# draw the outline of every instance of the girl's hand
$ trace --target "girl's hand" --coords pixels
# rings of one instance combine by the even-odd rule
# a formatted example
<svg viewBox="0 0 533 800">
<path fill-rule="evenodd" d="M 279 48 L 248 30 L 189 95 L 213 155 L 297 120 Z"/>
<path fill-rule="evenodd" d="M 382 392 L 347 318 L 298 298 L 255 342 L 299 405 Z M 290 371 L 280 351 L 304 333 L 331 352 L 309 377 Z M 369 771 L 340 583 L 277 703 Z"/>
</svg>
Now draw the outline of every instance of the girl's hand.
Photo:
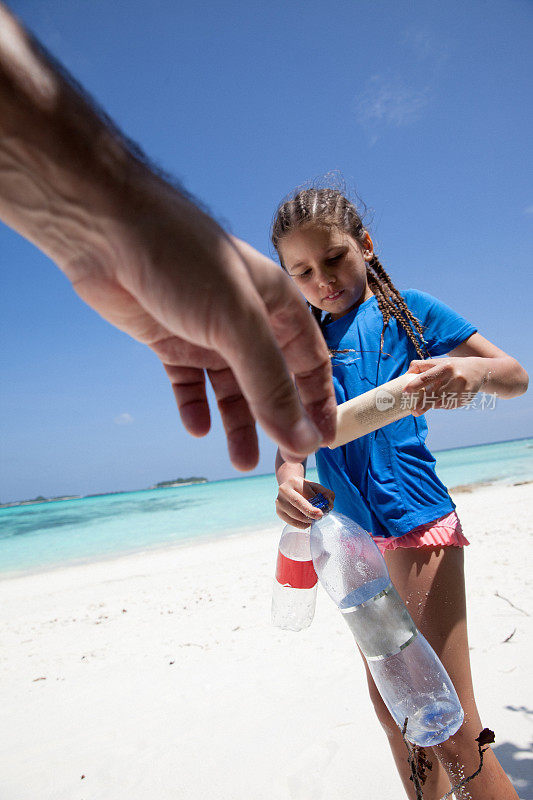
<svg viewBox="0 0 533 800">
<path fill-rule="evenodd" d="M 410 363 L 408 373 L 415 373 L 419 376 L 412 380 L 402 394 L 413 397 L 413 416 L 420 416 L 430 409 L 453 409 L 469 404 L 483 385 L 487 367 L 483 363 L 484 359 L 473 357 L 446 357 L 423 360 L 415 360 Z"/>
<path fill-rule="evenodd" d="M 315 520 L 319 519 L 323 516 L 323 512 L 312 505 L 307 501 L 319 492 L 323 494 L 328 501 L 331 509 L 334 503 L 335 493 L 331 490 L 318 483 L 311 482 L 302 477 L 293 476 L 289 478 L 279 486 L 278 496 L 276 500 L 276 512 L 283 521 L 299 529 L 305 529 Z"/>
</svg>

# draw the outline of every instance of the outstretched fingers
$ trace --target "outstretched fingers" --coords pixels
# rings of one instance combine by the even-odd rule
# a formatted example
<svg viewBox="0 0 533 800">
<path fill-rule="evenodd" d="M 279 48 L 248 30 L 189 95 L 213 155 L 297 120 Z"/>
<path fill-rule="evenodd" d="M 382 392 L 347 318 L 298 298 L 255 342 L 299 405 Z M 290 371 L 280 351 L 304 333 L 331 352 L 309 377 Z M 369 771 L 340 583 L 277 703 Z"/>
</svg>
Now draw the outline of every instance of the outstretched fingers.
<svg viewBox="0 0 533 800">
<path fill-rule="evenodd" d="M 226 434 L 228 449 L 231 461 L 236 468 L 244 471 L 255 468 L 259 458 L 259 448 L 255 422 L 247 402 L 239 386 L 231 369 L 227 368 L 216 370 L 208 370 L 208 375 L 216 397 L 219 410 Z"/>
<path fill-rule="evenodd" d="M 269 319 L 288 367 L 292 372 L 301 404 L 321 435 L 321 445 L 329 443 L 335 435 L 336 415 L 336 403 L 333 391 L 331 363 L 323 337 L 305 305 L 298 305 L 290 314 L 284 309 L 273 313 Z M 291 451 L 290 447 L 281 444 L 282 454 L 286 459 L 299 458 L 298 451 Z"/>
<path fill-rule="evenodd" d="M 251 413 L 272 439 L 278 443 L 286 460 L 300 460 L 321 445 L 323 437 L 318 428 L 305 413 L 279 347 L 274 338 L 264 308 L 257 302 L 253 308 L 249 297 L 248 304 L 241 306 L 236 315 L 238 322 L 235 326 L 225 328 L 218 337 L 219 349 L 225 360 L 231 365 L 236 380 L 247 402 Z"/>
<path fill-rule="evenodd" d="M 149 345 L 161 360 L 170 381 L 183 425 L 192 436 L 201 437 L 209 433 L 211 421 L 206 389 L 204 368 L 222 369 L 227 365 L 217 353 L 173 335 L 168 335 Z"/>
<path fill-rule="evenodd" d="M 230 368 L 223 365 L 216 369 L 208 369 L 207 373 L 214 391 L 226 435 L 229 455 L 232 463 L 237 469 L 244 470 L 252 469 L 258 464 L 259 450 L 255 422 L 248 405 Z M 206 435 L 210 428 L 210 411 L 206 391 L 205 373 L 203 369 L 165 364 L 164 366 L 171 383 L 182 422 L 189 433 L 198 437 Z"/>
<path fill-rule="evenodd" d="M 256 466 L 259 456 L 258 443 L 254 420 L 247 403 L 232 371 L 222 357 L 217 353 L 187 342 L 176 337 L 169 337 L 151 346 L 163 361 L 167 375 L 171 383 L 183 425 L 194 436 L 205 436 L 210 428 L 210 412 L 206 390 L 205 374 L 207 373 L 213 388 L 225 430 L 230 458 L 236 469 L 249 470 Z"/>
<path fill-rule="evenodd" d="M 209 432 L 211 423 L 210 414 L 206 391 L 204 370 L 191 367 L 174 366 L 163 364 L 170 380 L 182 423 L 188 432 L 192 435 L 198 437 L 204 436 Z"/>
<path fill-rule="evenodd" d="M 320 444 L 327 444 L 334 439 L 336 424 L 336 403 L 332 383 L 330 358 L 323 336 L 302 297 L 284 271 L 244 242 L 233 239 L 234 244 L 245 260 L 248 271 L 266 312 L 270 338 L 274 337 L 288 370 L 293 376 L 298 390 L 300 403 L 305 413 L 320 433 Z M 289 423 L 294 412 L 293 401 L 289 401 L 285 417 L 276 416 L 272 423 L 278 427 Z M 284 451 L 284 456 L 290 455 L 291 447 L 277 438 Z M 276 390 L 283 395 L 287 390 L 284 383 Z M 275 381 L 277 373 L 272 370 L 271 374 Z M 269 401 L 262 406 L 268 409 Z M 296 456 L 299 450 L 292 451 Z M 271 385 L 270 392 L 275 389 Z"/>
</svg>

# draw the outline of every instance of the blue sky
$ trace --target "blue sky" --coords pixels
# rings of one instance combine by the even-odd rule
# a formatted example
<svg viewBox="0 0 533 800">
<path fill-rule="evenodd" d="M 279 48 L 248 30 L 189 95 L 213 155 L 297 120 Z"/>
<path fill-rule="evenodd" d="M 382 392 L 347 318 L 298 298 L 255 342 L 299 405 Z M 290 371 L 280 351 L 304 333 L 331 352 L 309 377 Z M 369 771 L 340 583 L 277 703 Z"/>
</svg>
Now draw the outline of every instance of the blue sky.
<svg viewBox="0 0 533 800">
<path fill-rule="evenodd" d="M 525 0 L 446 2 L 412 0 L 240 3 L 107 0 L 20 0 L 9 5 L 148 155 L 179 178 L 229 229 L 269 254 L 268 227 L 276 205 L 295 185 L 337 168 L 372 210 L 370 226 L 379 253 L 398 288 L 417 288 L 436 295 L 477 325 L 481 333 L 533 370 L 531 336 L 533 192 L 526 165 L 530 154 L 533 5 Z M 163 369 L 152 353 L 107 324 L 78 299 L 59 270 L 39 251 L 0 223 L 2 374 L 0 499 L 6 501 L 35 496 L 141 488 L 160 480 L 195 474 L 214 479 L 237 476 L 228 459 L 218 419 L 206 440 L 193 440 L 182 431 Z M 533 433 L 533 404 L 530 396 L 498 402 L 495 411 L 429 412 L 429 444 L 435 449 L 521 437 Z M 274 446 L 261 434 L 262 454 L 257 473 L 272 472 Z"/>
</svg>

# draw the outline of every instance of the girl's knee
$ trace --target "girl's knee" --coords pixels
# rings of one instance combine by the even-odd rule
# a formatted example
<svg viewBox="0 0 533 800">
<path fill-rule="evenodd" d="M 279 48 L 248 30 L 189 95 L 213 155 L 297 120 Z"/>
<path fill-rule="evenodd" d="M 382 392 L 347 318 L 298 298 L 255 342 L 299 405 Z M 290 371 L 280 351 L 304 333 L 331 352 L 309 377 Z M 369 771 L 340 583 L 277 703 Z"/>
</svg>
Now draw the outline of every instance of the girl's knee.
<svg viewBox="0 0 533 800">
<path fill-rule="evenodd" d="M 476 768 L 479 762 L 479 751 L 476 739 L 480 732 L 481 728 L 477 725 L 468 723 L 468 720 L 458 731 L 447 740 L 434 748 L 439 760 L 444 764 L 452 765 L 458 763 L 469 766 L 467 768 Z"/>
</svg>

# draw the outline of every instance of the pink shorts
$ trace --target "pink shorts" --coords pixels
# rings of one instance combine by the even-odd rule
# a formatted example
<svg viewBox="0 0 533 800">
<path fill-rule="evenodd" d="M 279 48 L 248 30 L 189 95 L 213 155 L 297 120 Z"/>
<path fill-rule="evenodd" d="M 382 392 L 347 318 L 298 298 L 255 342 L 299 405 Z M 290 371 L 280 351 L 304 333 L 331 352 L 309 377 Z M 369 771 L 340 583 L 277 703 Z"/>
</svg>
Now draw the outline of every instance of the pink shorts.
<svg viewBox="0 0 533 800">
<path fill-rule="evenodd" d="M 451 513 L 428 523 L 424 523 L 405 534 L 399 537 L 384 537 L 374 536 L 373 539 L 382 553 L 399 548 L 439 547 L 448 546 L 463 547 L 470 544 L 462 532 L 462 527 L 456 512 L 452 511 Z"/>
</svg>

